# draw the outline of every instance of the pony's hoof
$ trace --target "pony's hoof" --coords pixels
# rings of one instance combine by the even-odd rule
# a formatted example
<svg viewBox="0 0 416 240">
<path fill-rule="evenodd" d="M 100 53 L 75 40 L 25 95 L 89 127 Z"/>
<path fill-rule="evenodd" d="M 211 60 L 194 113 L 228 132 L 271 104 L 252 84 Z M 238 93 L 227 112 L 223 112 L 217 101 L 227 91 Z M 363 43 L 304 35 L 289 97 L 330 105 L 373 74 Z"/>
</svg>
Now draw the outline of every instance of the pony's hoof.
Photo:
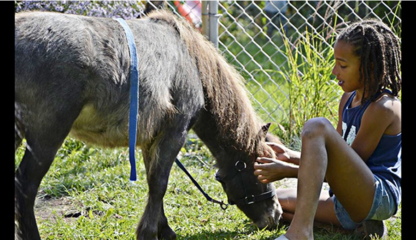
<svg viewBox="0 0 416 240">
<path fill-rule="evenodd" d="M 157 235 L 157 230 L 153 231 L 151 231 L 148 229 L 142 229 L 140 226 L 136 232 L 136 240 L 159 240 L 158 236 Z"/>
<path fill-rule="evenodd" d="M 162 240 L 162 239 L 165 240 L 175 240 L 176 238 L 176 234 L 168 225 L 166 228 L 162 229 L 160 233 L 159 234 L 159 239 Z"/>
</svg>

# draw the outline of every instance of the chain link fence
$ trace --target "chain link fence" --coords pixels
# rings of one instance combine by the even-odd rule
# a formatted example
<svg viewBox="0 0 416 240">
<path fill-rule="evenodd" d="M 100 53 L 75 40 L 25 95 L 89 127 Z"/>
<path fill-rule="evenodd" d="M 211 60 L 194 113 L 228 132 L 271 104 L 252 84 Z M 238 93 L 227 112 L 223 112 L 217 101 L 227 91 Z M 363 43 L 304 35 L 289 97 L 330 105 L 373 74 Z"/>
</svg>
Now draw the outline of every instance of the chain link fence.
<svg viewBox="0 0 416 240">
<path fill-rule="evenodd" d="M 218 6 L 219 23 L 218 46 L 220 50 L 230 63 L 234 65 L 246 79 L 246 85 L 251 95 L 253 104 L 264 121 L 275 123 L 273 131 L 285 131 L 286 126 L 280 124 L 290 119 L 288 83 L 290 85 L 290 79 L 285 74 L 289 65 L 284 40 L 304 58 L 303 53 L 296 48 L 296 42 L 300 40 L 306 40 L 306 32 L 321 42 L 323 47 L 315 50 L 320 52 L 329 48 L 332 52 L 334 38 L 339 30 L 358 20 L 374 18 L 382 21 L 392 28 L 400 38 L 401 34 L 401 5 L 399 1 L 269 1 L 232 1 L 219 1 Z M 192 9 L 199 8 L 198 1 L 182 1 L 182 3 Z M 178 4 L 174 5 L 168 2 L 168 6 L 179 15 L 188 16 L 182 12 L 178 13 Z M 337 85 L 333 83 L 333 91 L 340 96 L 341 90 Z M 336 120 L 337 105 L 334 113 L 331 120 L 334 124 Z M 197 27 L 202 21 L 193 21 Z M 188 14 L 196 14 L 192 10 Z M 303 73 L 299 69 L 299 75 Z"/>
</svg>

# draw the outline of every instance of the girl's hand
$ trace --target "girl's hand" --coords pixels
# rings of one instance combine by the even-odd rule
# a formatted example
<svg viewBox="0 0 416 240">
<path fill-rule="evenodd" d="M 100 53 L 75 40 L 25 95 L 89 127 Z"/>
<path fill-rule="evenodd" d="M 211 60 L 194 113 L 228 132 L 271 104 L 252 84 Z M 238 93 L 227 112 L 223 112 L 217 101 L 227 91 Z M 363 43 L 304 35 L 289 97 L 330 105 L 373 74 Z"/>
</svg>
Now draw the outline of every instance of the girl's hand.
<svg viewBox="0 0 416 240">
<path fill-rule="evenodd" d="M 254 165 L 254 175 L 258 176 L 259 181 L 266 184 L 267 183 L 275 181 L 280 180 L 286 177 L 291 167 L 290 167 L 288 163 L 276 159 L 263 157 L 259 157 Z"/>
<path fill-rule="evenodd" d="M 289 153 L 290 149 L 289 149 L 283 145 L 277 143 L 271 142 L 267 142 L 267 143 L 274 151 L 276 155 L 277 159 L 282 161 L 289 162 L 289 161 L 291 157 Z"/>
<path fill-rule="evenodd" d="M 272 148 L 276 155 L 276 157 L 278 160 L 297 165 L 299 165 L 299 162 L 301 154 L 300 152 L 292 150 L 281 144 L 271 142 L 267 142 L 268 145 Z"/>
</svg>

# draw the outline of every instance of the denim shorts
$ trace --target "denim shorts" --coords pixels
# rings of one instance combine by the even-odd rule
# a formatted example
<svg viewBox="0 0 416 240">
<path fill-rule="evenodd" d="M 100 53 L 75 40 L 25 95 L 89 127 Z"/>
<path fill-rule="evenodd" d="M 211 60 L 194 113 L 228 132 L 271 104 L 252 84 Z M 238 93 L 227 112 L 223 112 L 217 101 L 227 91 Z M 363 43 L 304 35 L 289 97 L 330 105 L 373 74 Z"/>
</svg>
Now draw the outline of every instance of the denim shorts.
<svg viewBox="0 0 416 240">
<path fill-rule="evenodd" d="M 395 214 L 397 207 L 393 195 L 389 189 L 386 182 L 382 180 L 374 174 L 375 186 L 376 184 L 375 194 L 372 206 L 368 215 L 363 221 L 368 220 L 384 220 L 389 218 Z M 341 204 L 334 194 L 333 199 L 335 207 L 335 212 L 337 217 L 341 224 L 344 229 L 351 230 L 355 229 L 363 222 L 357 223 L 352 220 L 347 212 Z"/>
</svg>

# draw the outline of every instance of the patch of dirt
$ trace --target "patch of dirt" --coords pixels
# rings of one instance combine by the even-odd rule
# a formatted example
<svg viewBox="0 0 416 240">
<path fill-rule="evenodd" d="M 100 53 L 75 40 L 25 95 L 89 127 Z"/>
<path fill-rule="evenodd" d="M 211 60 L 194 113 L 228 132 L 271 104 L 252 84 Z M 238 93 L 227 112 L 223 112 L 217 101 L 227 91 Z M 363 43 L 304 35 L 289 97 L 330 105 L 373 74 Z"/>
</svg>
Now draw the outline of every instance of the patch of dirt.
<svg viewBox="0 0 416 240">
<path fill-rule="evenodd" d="M 69 221 L 73 218 L 81 215 L 79 211 L 76 210 L 73 203 L 69 197 L 54 198 L 47 195 L 40 194 L 35 201 L 35 207 L 34 207 L 36 219 L 39 220 L 44 220 L 51 219 L 55 220 L 63 216 Z"/>
</svg>

